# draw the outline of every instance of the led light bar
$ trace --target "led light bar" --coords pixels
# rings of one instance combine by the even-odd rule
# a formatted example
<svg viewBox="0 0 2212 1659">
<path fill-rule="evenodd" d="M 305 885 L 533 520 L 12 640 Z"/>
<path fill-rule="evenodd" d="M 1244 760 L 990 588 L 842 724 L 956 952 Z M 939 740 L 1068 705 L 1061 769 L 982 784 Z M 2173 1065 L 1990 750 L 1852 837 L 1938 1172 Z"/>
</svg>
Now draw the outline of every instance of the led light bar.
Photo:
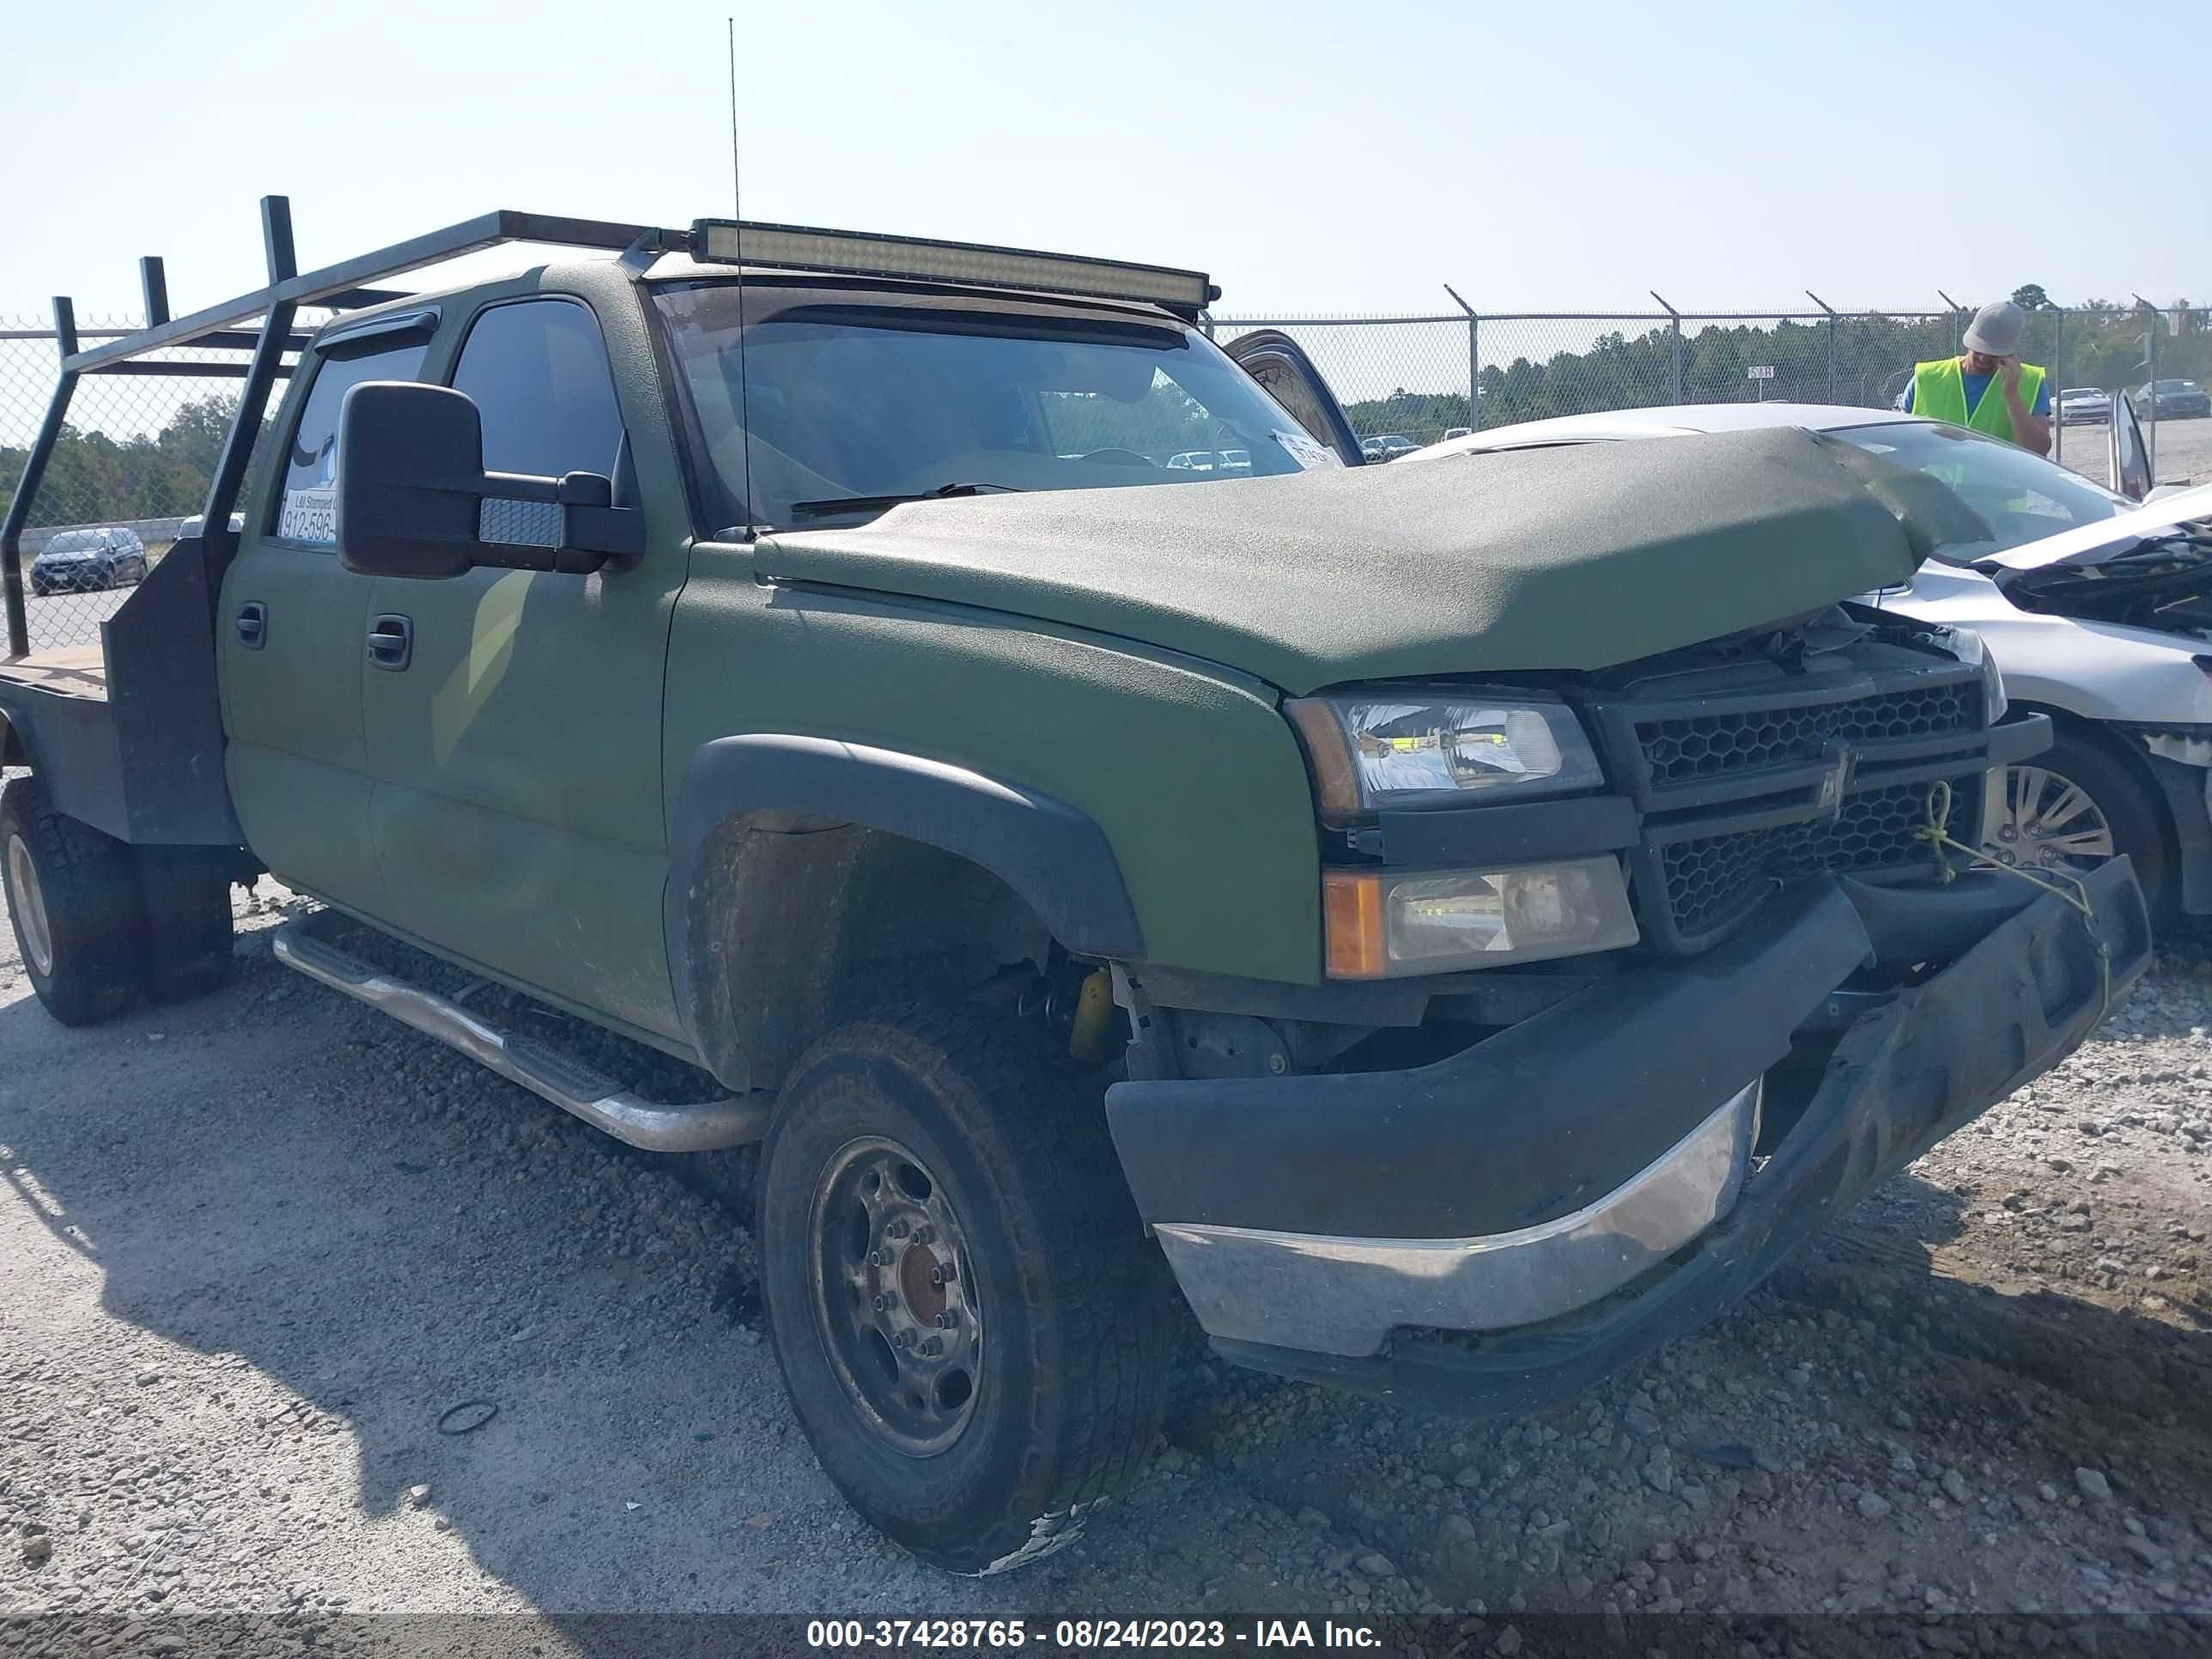
<svg viewBox="0 0 2212 1659">
<path fill-rule="evenodd" d="M 899 278 L 945 281 L 1153 304 L 1193 314 L 1220 295 L 1204 272 L 955 242 L 732 220 L 702 219 L 693 222 L 690 252 L 703 262 L 760 266 Z"/>
</svg>

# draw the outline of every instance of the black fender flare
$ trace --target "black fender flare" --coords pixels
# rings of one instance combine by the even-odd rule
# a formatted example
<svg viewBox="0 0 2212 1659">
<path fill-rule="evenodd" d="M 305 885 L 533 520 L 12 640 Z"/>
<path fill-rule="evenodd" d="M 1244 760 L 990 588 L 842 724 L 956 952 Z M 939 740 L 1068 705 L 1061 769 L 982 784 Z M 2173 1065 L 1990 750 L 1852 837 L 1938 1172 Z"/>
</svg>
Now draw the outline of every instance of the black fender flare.
<svg viewBox="0 0 2212 1659">
<path fill-rule="evenodd" d="M 966 860 L 1000 879 L 1027 903 L 1060 945 L 1078 954 L 1125 960 L 1142 958 L 1142 932 L 1113 850 L 1100 826 L 1086 814 L 1057 799 L 958 765 L 891 750 L 815 737 L 764 733 L 725 737 L 699 745 L 686 764 L 670 823 L 670 871 L 665 901 L 666 944 L 678 1012 L 689 1025 L 693 1005 L 691 901 L 717 834 L 730 824 L 762 813 L 795 815 L 853 824 L 910 839 Z"/>
<path fill-rule="evenodd" d="M 0 767 L 23 767 L 36 771 L 29 722 L 0 703 Z"/>
</svg>

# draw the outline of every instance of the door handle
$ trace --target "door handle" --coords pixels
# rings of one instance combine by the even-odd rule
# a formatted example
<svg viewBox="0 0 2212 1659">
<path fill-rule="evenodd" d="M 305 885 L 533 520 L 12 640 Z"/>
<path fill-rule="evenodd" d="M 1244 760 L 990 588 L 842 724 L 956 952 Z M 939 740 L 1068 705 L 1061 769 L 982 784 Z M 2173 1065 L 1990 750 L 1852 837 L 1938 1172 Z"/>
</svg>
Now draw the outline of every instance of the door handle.
<svg viewBox="0 0 2212 1659">
<path fill-rule="evenodd" d="M 249 649 L 261 649 L 266 641 L 267 608 L 262 602 L 250 602 L 242 605 L 234 622 L 236 636 L 242 646 Z"/>
<path fill-rule="evenodd" d="M 391 672 L 404 672 L 411 662 L 412 621 L 404 615 L 389 614 L 374 618 L 368 636 L 368 657 L 373 665 Z"/>
</svg>

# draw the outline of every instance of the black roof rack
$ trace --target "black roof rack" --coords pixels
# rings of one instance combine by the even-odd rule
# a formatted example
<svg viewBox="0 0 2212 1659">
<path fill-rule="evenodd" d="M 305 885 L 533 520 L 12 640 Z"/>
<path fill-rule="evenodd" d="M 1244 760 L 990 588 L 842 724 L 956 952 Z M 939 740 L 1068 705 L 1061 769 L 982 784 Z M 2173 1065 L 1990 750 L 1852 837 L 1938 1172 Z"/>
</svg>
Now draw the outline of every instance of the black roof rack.
<svg viewBox="0 0 2212 1659">
<path fill-rule="evenodd" d="M 261 205 L 270 281 L 262 288 L 181 318 L 168 317 L 164 273 L 159 258 L 141 260 L 149 326 L 88 349 L 64 352 L 64 373 L 131 372 L 121 367 L 167 348 L 217 345 L 251 349 L 259 336 L 236 332 L 236 325 L 267 315 L 275 306 L 321 306 L 348 309 L 408 296 L 404 291 L 369 286 L 467 253 L 514 241 L 621 252 L 641 246 L 653 252 L 687 248 L 689 234 L 649 227 L 501 210 L 326 267 L 301 274 L 295 266 L 288 198 L 267 197 Z"/>
<path fill-rule="evenodd" d="M 351 309 L 408 295 L 380 285 L 411 271 L 494 246 L 514 242 L 654 254 L 688 248 L 689 232 L 512 210 L 495 211 L 305 274 L 296 268 L 289 198 L 269 195 L 259 204 L 268 280 L 263 287 L 182 317 L 170 315 L 165 267 L 158 257 L 140 261 L 147 327 L 86 348 L 78 341 L 72 301 L 62 295 L 52 301 L 61 362 L 56 387 L 0 530 L 0 601 L 3 601 L 7 655 L 21 657 L 29 651 L 21 572 L 21 537 L 64 425 L 77 380 L 85 374 L 234 378 L 243 381 L 238 407 L 214 472 L 202 516 L 210 602 L 236 542 L 227 526 L 275 382 L 289 372 L 283 357 L 305 347 L 308 337 L 293 327 L 301 306 Z M 228 359 L 185 362 L 161 355 L 182 347 L 236 354 Z"/>
<path fill-rule="evenodd" d="M 680 252 L 714 264 L 741 253 L 745 263 L 1063 292 L 1153 303 L 1192 319 L 1219 292 L 1202 272 L 973 245 L 735 221 L 701 220 L 684 230 L 500 210 L 307 273 L 297 270 L 289 198 L 268 195 L 260 204 L 268 281 L 263 287 L 182 317 L 171 317 L 164 264 L 157 257 L 140 260 L 147 327 L 81 348 L 70 298 L 55 297 L 52 310 L 62 363 L 54 392 L 0 529 L 0 561 L 8 655 L 28 653 L 20 540 L 80 377 L 87 374 L 237 378 L 245 383 L 200 515 L 210 605 L 236 543 L 228 522 L 275 382 L 290 372 L 283 358 L 305 348 L 309 337 L 293 326 L 301 307 L 349 309 L 410 297 L 408 291 L 380 286 L 396 276 L 508 242 L 617 252 L 643 259 Z M 228 360 L 181 362 L 159 355 L 184 347 L 237 353 Z"/>
</svg>

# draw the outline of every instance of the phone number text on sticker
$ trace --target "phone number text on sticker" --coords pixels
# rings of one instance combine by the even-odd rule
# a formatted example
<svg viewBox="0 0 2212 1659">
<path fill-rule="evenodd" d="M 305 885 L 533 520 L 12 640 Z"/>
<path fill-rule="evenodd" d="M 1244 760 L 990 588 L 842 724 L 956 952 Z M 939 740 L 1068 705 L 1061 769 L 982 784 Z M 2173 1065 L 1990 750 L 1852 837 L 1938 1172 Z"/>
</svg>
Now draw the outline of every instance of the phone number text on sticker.
<svg viewBox="0 0 2212 1659">
<path fill-rule="evenodd" d="M 322 544 L 335 544 L 335 487 L 287 490 L 283 500 L 277 533 L 282 539 Z"/>
</svg>

